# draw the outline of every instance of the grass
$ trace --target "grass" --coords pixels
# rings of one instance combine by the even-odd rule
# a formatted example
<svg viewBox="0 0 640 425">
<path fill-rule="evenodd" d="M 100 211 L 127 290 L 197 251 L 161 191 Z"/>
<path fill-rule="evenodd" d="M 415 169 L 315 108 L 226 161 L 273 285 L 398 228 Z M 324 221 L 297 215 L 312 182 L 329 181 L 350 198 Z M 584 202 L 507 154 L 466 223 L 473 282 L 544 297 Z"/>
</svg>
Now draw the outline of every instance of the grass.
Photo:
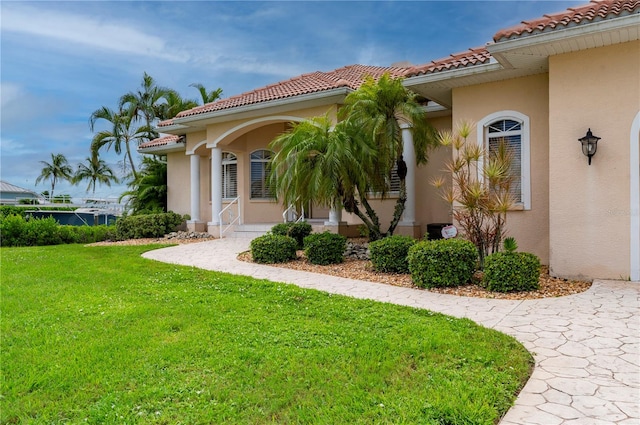
<svg viewBox="0 0 640 425">
<path fill-rule="evenodd" d="M 149 261 L 139 255 L 152 247 L 90 247 L 68 246 L 1 249 L 1 282 L 0 423 L 191 424 L 208 423 L 253 424 L 494 424 L 505 413 L 531 372 L 532 358 L 515 339 L 472 323 L 427 311 L 327 294 L 283 284 Z"/>
</svg>

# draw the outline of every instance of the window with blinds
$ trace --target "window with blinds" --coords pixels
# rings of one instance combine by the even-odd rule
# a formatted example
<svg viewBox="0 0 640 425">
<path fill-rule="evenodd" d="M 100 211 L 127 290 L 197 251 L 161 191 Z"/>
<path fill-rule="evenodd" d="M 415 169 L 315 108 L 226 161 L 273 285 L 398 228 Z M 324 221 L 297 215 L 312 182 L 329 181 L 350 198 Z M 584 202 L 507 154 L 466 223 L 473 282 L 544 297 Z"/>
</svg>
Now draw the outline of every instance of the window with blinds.
<svg viewBox="0 0 640 425">
<path fill-rule="evenodd" d="M 399 195 L 400 191 L 400 179 L 397 173 L 397 164 L 395 161 L 389 176 L 385 176 L 385 180 L 387 184 L 388 192 L 387 190 L 387 195 L 392 197 Z M 376 197 L 380 196 L 380 193 L 370 192 L 372 196 Z"/>
<path fill-rule="evenodd" d="M 389 181 L 389 189 L 391 193 L 399 193 L 400 191 L 400 179 L 397 172 L 398 170 L 397 162 L 394 162 Z"/>
<path fill-rule="evenodd" d="M 521 122 L 509 119 L 494 122 L 485 127 L 486 131 L 486 141 L 489 154 L 496 151 L 501 141 L 505 143 L 507 148 L 512 154 L 511 172 L 513 179 L 510 191 L 516 203 L 523 202 L 522 189 L 522 138 L 523 126 Z"/>
<path fill-rule="evenodd" d="M 237 185 L 237 159 L 236 155 L 230 152 L 222 152 L 222 196 L 226 199 L 233 199 L 238 196 Z"/>
<path fill-rule="evenodd" d="M 270 164 L 269 162 L 272 156 L 272 152 L 268 150 L 258 150 L 250 153 L 250 199 L 271 199 L 274 197 L 271 189 L 268 184 L 268 178 L 270 171 Z"/>
</svg>

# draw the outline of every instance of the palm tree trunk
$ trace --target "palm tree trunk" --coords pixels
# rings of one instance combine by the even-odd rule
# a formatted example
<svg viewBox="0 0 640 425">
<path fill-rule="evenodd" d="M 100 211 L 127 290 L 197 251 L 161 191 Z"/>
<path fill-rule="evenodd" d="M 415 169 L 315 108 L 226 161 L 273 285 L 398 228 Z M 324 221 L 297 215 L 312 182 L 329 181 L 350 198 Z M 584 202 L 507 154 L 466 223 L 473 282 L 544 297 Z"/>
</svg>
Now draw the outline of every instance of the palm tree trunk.
<svg viewBox="0 0 640 425">
<path fill-rule="evenodd" d="M 128 141 L 126 144 L 126 151 L 128 160 L 131 166 L 132 172 L 134 179 L 137 179 L 137 174 L 136 170 L 132 157 L 130 147 Z"/>
<path fill-rule="evenodd" d="M 397 199 L 392 220 L 385 236 L 392 236 L 404 212 L 406 204 L 407 198 L 406 183 L 406 179 L 402 178 L 400 181 L 400 194 L 398 199 Z"/>
</svg>

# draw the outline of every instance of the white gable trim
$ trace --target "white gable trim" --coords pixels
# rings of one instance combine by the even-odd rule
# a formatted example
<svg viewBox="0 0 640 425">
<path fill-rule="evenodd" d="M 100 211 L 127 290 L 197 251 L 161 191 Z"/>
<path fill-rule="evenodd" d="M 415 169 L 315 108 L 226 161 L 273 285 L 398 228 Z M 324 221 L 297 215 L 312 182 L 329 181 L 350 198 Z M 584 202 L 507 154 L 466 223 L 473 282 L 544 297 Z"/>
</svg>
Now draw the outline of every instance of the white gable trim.
<svg viewBox="0 0 640 425">
<path fill-rule="evenodd" d="M 294 116 L 278 115 L 276 116 L 268 116 L 255 119 L 242 123 L 228 130 L 211 142 L 207 143 L 207 148 L 217 147 L 218 143 L 219 143 L 230 135 L 243 129 L 249 127 L 254 127 L 258 124 L 266 123 L 283 122 L 300 122 L 305 120 L 307 118 L 298 117 Z"/>
<path fill-rule="evenodd" d="M 522 203 L 525 210 L 530 210 L 531 206 L 530 151 L 530 121 L 528 116 L 516 111 L 510 110 L 503 110 L 488 115 L 478 121 L 476 129 L 477 137 L 477 142 L 481 147 L 488 148 L 485 144 L 485 130 L 488 125 L 498 120 L 511 119 L 522 123 L 521 168 L 521 179 Z M 478 165 L 482 167 L 482 162 Z"/>
<path fill-rule="evenodd" d="M 638 112 L 631 126 L 630 139 L 630 208 L 629 212 L 630 218 L 630 277 L 632 281 L 640 281 L 640 112 Z"/>
<path fill-rule="evenodd" d="M 197 143 L 193 148 L 192 150 L 186 151 L 186 155 L 194 155 L 196 150 L 201 146 L 204 145 L 206 145 L 207 141 L 205 140 L 202 141 Z"/>
</svg>

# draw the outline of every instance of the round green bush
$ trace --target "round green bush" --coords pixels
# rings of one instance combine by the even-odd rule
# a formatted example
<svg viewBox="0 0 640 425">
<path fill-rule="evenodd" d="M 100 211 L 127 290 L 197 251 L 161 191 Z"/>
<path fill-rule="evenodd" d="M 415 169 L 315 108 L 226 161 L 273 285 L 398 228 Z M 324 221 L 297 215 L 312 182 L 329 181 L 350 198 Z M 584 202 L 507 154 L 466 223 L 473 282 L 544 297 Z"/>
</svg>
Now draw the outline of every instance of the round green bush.
<svg viewBox="0 0 640 425">
<path fill-rule="evenodd" d="M 296 259 L 296 241 L 292 238 L 288 236 L 270 234 L 266 234 L 252 240 L 250 245 L 251 253 L 254 262 L 271 264 L 272 263 L 281 263 Z"/>
<path fill-rule="evenodd" d="M 410 248 L 408 254 L 408 260 L 409 268 L 413 282 L 417 285 L 424 288 L 458 286 L 469 282 L 476 268 L 478 257 L 478 251 L 474 244 L 466 240 L 460 239 L 440 239 L 442 240 L 424 241 L 417 243 Z"/>
<path fill-rule="evenodd" d="M 485 257 L 483 283 L 487 290 L 499 292 L 530 291 L 539 289 L 539 285 L 540 269 L 541 267 L 539 258 L 533 254 L 525 252 L 498 252 Z"/>
<path fill-rule="evenodd" d="M 325 232 L 310 235 L 304 238 L 304 243 L 305 255 L 310 263 L 320 265 L 336 264 L 344 261 L 344 254 L 346 247 L 347 238 L 341 235 Z"/>
<path fill-rule="evenodd" d="M 411 247 L 416 244 L 416 240 L 408 236 L 395 235 L 374 241 L 369 244 L 370 258 L 373 266 L 376 271 L 390 273 L 409 273 L 409 268 L 407 258 L 408 252 Z"/>
<path fill-rule="evenodd" d="M 301 222 L 293 222 L 281 223 L 274 225 L 271 229 L 272 234 L 287 236 L 293 237 L 296 240 L 298 249 L 304 249 L 304 238 L 309 235 L 312 231 L 312 226 L 308 223 L 303 221 Z"/>
</svg>

